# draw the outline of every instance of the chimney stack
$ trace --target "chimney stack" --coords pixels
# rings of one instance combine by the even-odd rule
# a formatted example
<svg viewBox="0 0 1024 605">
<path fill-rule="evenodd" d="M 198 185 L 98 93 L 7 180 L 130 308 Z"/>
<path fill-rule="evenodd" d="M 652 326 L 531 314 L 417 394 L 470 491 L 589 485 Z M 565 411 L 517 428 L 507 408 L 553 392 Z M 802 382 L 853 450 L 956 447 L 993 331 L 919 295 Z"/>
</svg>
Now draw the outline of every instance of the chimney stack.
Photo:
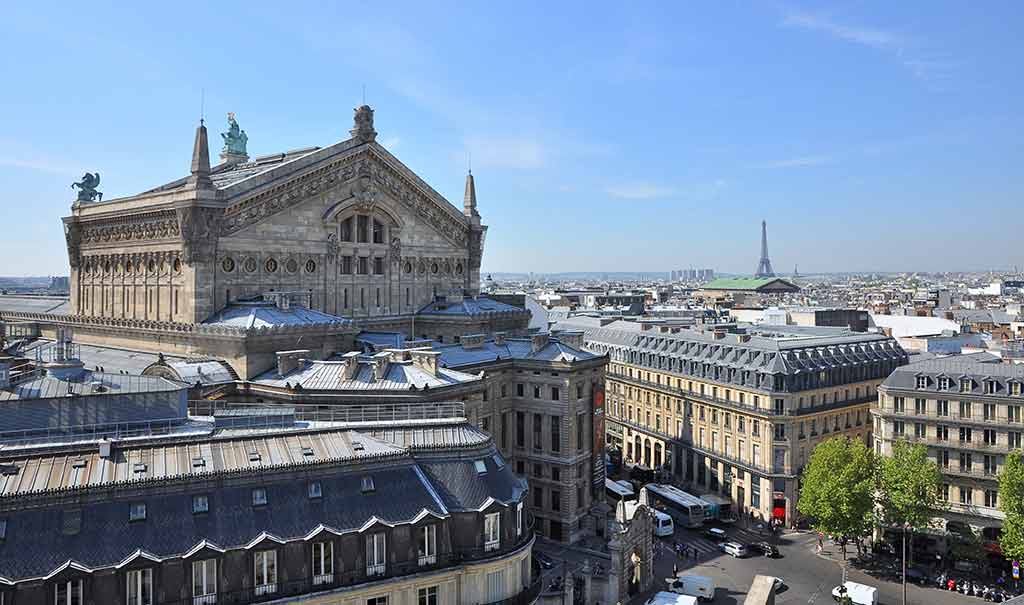
<svg viewBox="0 0 1024 605">
<path fill-rule="evenodd" d="M 423 370 L 432 376 L 436 377 L 438 372 L 438 359 L 442 353 L 425 349 L 423 350 L 412 350 L 412 361 L 414 366 Z"/>
<path fill-rule="evenodd" d="M 301 360 L 310 357 L 310 350 L 293 350 L 291 351 L 280 351 L 276 353 L 277 359 L 278 372 L 280 376 L 285 376 L 297 369 Z"/>
<path fill-rule="evenodd" d="M 391 358 L 391 353 L 387 352 L 381 352 L 372 356 L 371 360 L 373 369 L 373 376 L 374 380 L 383 380 L 386 376 L 388 371 Z"/>
<path fill-rule="evenodd" d="M 350 380 L 354 378 L 358 372 L 360 352 L 356 351 L 352 351 L 344 354 L 342 357 L 344 363 L 343 370 L 343 380 Z"/>
<path fill-rule="evenodd" d="M 541 333 L 532 335 L 531 340 L 531 352 L 536 353 L 546 347 L 549 342 L 549 333 Z"/>
</svg>

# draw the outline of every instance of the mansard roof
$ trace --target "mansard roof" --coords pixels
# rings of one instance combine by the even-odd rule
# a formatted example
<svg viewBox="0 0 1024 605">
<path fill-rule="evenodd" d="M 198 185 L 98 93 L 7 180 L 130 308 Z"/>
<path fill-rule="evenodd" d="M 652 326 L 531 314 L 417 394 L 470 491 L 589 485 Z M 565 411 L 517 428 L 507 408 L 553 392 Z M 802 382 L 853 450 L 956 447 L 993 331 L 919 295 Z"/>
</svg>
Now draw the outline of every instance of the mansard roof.
<svg viewBox="0 0 1024 605">
<path fill-rule="evenodd" d="M 489 313 L 528 313 L 525 309 L 485 297 L 448 297 L 444 300 L 435 300 L 421 308 L 416 314 L 420 315 L 465 316 L 477 316 Z"/>
<path fill-rule="evenodd" d="M 498 343 L 492 338 L 471 346 L 462 343 L 447 345 L 435 343 L 432 349 L 440 353 L 439 364 L 451 368 L 465 367 L 487 362 L 506 360 L 528 360 L 571 363 L 579 361 L 585 361 L 597 358 L 593 353 L 577 348 L 553 338 L 549 339 L 535 351 L 533 338 L 506 338 Z"/>
<path fill-rule="evenodd" d="M 347 371 L 348 360 L 327 360 L 303 360 L 296 369 L 283 375 L 275 368 L 253 378 L 251 382 L 264 386 L 284 388 L 288 385 L 300 386 L 305 391 L 372 391 L 376 392 L 395 391 L 406 393 L 412 388 L 420 390 L 425 388 L 433 389 L 480 381 L 480 376 L 440 367 L 434 372 L 408 361 L 393 361 L 388 363 L 383 375 L 376 378 L 373 364 L 366 360 L 358 361 L 358 368 L 351 375 Z"/>
<path fill-rule="evenodd" d="M 972 354 L 928 359 L 907 365 L 897 369 L 884 381 L 882 386 L 887 388 L 916 390 L 922 392 L 973 395 L 1007 396 L 1010 394 L 1009 383 L 1024 383 L 1024 364 L 1003 363 L 999 358 L 991 359 Z M 987 393 L 984 383 L 988 381 L 995 383 L 995 393 Z M 961 379 L 970 379 L 970 390 L 961 391 Z M 949 378 L 949 383 L 946 389 L 940 388 L 939 378 Z M 919 377 L 924 379 L 925 385 L 918 388 Z"/>
<path fill-rule="evenodd" d="M 272 302 L 262 301 L 254 301 L 246 302 L 240 301 L 231 303 L 204 321 L 203 324 L 209 325 L 233 327 L 249 329 L 288 326 L 319 325 L 354 325 L 351 320 L 308 308 L 294 305 L 284 309 Z"/>
</svg>

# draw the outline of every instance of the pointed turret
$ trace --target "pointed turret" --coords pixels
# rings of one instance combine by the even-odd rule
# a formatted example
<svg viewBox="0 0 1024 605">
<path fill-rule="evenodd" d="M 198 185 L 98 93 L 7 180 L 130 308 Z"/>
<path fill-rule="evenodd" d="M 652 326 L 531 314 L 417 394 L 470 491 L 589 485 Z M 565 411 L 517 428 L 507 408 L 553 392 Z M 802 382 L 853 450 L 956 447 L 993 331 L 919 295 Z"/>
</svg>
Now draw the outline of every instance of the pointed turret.
<svg viewBox="0 0 1024 605">
<path fill-rule="evenodd" d="M 475 217 L 479 218 L 479 214 L 477 210 L 477 204 L 474 179 L 471 170 L 467 173 L 464 198 L 464 214 L 468 217 Z"/>
<path fill-rule="evenodd" d="M 210 175 L 210 164 L 207 131 L 202 120 L 197 128 L 196 132 L 191 164 L 191 175 L 188 180 L 188 184 L 200 189 L 214 188 Z"/>
</svg>

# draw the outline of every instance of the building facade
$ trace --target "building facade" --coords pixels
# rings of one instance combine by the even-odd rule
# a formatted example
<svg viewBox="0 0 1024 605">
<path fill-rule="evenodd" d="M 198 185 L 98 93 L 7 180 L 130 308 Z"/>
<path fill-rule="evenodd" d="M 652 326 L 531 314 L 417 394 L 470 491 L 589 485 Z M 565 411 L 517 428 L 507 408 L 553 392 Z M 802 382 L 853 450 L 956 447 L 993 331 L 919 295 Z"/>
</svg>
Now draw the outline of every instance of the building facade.
<svg viewBox="0 0 1024 605">
<path fill-rule="evenodd" d="M 1024 366 L 1006 363 L 973 361 L 957 356 L 922 361 L 898 369 L 880 386 L 877 404 L 872 411 L 874 422 L 874 448 L 879 455 L 890 455 L 894 441 L 901 440 L 924 444 L 943 475 L 942 496 L 947 509 L 937 514 L 939 530 L 957 533 L 969 528 L 989 543 L 995 544 L 1005 515 L 998 508 L 999 500 L 997 476 L 1009 451 L 1020 450 L 1024 431 L 1020 409 L 1024 406 Z"/>
<path fill-rule="evenodd" d="M 739 512 L 787 523 L 795 522 L 799 476 L 815 444 L 840 434 L 870 442 L 870 410 L 878 385 L 895 368 L 906 363 L 907 356 L 890 337 L 831 328 L 699 326 L 678 331 L 626 330 L 593 326 L 584 327 L 587 349 L 610 355 L 607 377 L 608 446 L 620 449 L 625 461 L 669 474 L 674 480 L 698 493 L 716 493 L 731 498 Z"/>
</svg>

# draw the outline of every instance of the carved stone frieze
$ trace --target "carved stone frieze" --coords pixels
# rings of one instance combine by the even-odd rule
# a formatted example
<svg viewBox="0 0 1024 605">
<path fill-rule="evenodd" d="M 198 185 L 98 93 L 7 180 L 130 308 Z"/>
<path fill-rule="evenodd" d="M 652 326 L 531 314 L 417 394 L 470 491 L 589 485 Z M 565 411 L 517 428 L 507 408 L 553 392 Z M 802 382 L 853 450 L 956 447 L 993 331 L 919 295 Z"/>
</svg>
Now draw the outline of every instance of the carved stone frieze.
<svg viewBox="0 0 1024 605">
<path fill-rule="evenodd" d="M 414 212 L 455 245 L 465 248 L 469 240 L 469 228 L 461 218 L 439 206 L 439 202 L 427 196 L 392 169 L 371 155 L 363 154 L 348 157 L 236 204 L 226 209 L 221 227 L 221 235 L 230 235 L 301 202 L 325 190 L 346 184 L 351 185 L 347 192 L 359 205 L 371 207 L 376 203 L 379 192 L 383 191 L 406 208 Z"/>
<path fill-rule="evenodd" d="M 209 261 L 213 259 L 220 230 L 220 225 L 222 213 L 221 209 L 200 207 L 185 207 L 177 209 L 177 214 L 182 245 L 182 251 L 185 262 L 189 263 Z"/>
<path fill-rule="evenodd" d="M 165 213 L 161 212 L 134 217 L 128 216 L 110 220 L 82 223 L 74 223 L 80 231 L 78 242 L 82 245 L 88 245 L 135 241 L 159 240 L 179 237 L 179 224 L 173 213 L 169 212 Z"/>
</svg>

